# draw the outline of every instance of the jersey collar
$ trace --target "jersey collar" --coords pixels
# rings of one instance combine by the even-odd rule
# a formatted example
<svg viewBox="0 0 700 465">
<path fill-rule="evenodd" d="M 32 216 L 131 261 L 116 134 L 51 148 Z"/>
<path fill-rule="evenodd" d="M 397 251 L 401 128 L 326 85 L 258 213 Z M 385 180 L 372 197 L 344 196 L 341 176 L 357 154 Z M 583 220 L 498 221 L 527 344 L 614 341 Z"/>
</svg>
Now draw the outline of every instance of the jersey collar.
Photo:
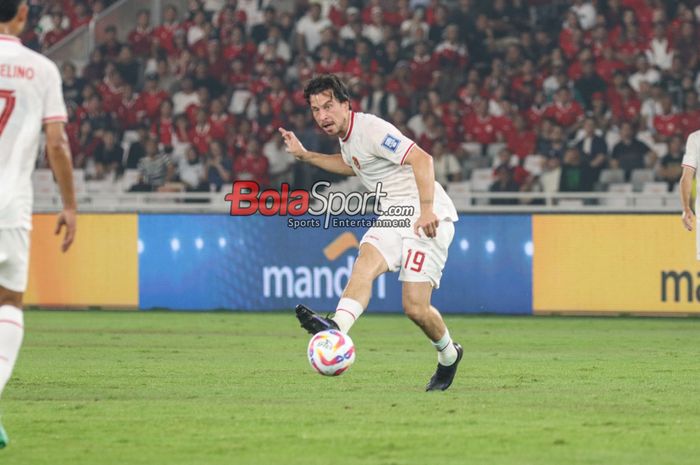
<svg viewBox="0 0 700 465">
<path fill-rule="evenodd" d="M 1 34 L 0 35 L 0 41 L 6 41 L 18 43 L 21 43 L 20 39 L 17 37 L 11 35 Z"/>
<path fill-rule="evenodd" d="M 347 132 L 345 136 L 341 140 L 342 143 L 346 142 L 349 138 L 351 134 L 354 124 L 354 118 L 355 112 L 351 111 L 351 115 L 349 127 Z"/>
</svg>

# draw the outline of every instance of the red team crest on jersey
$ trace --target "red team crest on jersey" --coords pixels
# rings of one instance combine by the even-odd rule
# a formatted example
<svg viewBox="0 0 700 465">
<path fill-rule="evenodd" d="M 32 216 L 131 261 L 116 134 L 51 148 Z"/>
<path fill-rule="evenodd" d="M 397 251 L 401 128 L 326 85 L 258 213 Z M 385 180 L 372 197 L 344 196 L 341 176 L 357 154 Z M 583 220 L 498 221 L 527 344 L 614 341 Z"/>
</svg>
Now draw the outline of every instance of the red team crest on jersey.
<svg viewBox="0 0 700 465">
<path fill-rule="evenodd" d="M 361 170 L 361 166 L 358 159 L 354 156 L 352 158 L 353 163 L 358 170 Z"/>
</svg>

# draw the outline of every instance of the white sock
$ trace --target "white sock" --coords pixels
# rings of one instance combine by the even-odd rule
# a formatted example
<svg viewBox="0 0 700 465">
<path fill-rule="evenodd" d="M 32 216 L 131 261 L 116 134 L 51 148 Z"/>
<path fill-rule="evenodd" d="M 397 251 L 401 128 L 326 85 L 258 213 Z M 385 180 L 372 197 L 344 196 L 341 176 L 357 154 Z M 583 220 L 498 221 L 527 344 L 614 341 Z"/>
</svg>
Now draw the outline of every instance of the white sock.
<svg viewBox="0 0 700 465">
<path fill-rule="evenodd" d="M 332 319 L 338 325 L 341 332 L 347 333 L 364 310 L 363 306 L 357 301 L 350 298 L 345 297 L 340 299 L 335 314 Z"/>
<path fill-rule="evenodd" d="M 0 306 L 0 396 L 11 376 L 15 362 L 17 358 L 22 341 L 24 332 L 23 327 L 24 326 L 23 313 L 20 309 L 9 305 Z"/>
<path fill-rule="evenodd" d="M 437 341 L 432 342 L 433 346 L 435 347 L 438 352 L 438 363 L 444 366 L 448 366 L 453 364 L 457 360 L 458 354 L 451 338 L 448 330 L 447 329 L 442 338 Z"/>
</svg>

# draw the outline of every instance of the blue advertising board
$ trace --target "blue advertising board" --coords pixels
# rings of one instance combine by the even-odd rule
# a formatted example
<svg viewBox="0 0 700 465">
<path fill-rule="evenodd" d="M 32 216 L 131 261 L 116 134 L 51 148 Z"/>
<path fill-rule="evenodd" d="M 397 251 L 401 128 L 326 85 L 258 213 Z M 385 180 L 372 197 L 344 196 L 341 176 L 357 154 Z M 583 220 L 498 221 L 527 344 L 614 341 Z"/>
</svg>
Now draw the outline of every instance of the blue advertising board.
<svg viewBox="0 0 700 465">
<path fill-rule="evenodd" d="M 333 311 L 346 283 L 357 253 L 357 246 L 367 228 L 290 228 L 286 217 L 166 214 L 140 214 L 139 219 L 139 299 L 141 309 L 162 308 L 186 310 L 232 309 L 261 311 L 293 308 L 298 303 L 304 303 L 320 311 Z M 434 292 L 433 304 L 444 313 L 532 313 L 532 231 L 530 215 L 463 215 L 458 222 L 440 288 Z M 401 312 L 401 289 L 397 273 L 388 273 L 375 280 L 369 311 Z"/>
</svg>

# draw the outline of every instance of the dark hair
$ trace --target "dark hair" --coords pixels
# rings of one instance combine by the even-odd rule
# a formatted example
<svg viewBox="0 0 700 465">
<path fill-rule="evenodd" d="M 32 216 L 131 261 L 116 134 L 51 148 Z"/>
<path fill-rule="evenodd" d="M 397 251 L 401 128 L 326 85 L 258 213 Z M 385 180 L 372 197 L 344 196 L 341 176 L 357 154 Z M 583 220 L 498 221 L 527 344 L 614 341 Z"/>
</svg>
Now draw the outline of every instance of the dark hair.
<svg viewBox="0 0 700 465">
<path fill-rule="evenodd" d="M 334 98 L 340 103 L 349 101 L 349 91 L 345 85 L 336 75 L 330 74 L 325 74 L 320 76 L 315 77 L 308 82 L 304 90 L 304 97 L 307 103 L 310 103 L 310 97 L 328 90 L 331 90 Z"/>
<path fill-rule="evenodd" d="M 8 22 L 15 18 L 19 10 L 19 6 L 25 1 L 23 0 L 0 0 L 0 22 Z"/>
</svg>

